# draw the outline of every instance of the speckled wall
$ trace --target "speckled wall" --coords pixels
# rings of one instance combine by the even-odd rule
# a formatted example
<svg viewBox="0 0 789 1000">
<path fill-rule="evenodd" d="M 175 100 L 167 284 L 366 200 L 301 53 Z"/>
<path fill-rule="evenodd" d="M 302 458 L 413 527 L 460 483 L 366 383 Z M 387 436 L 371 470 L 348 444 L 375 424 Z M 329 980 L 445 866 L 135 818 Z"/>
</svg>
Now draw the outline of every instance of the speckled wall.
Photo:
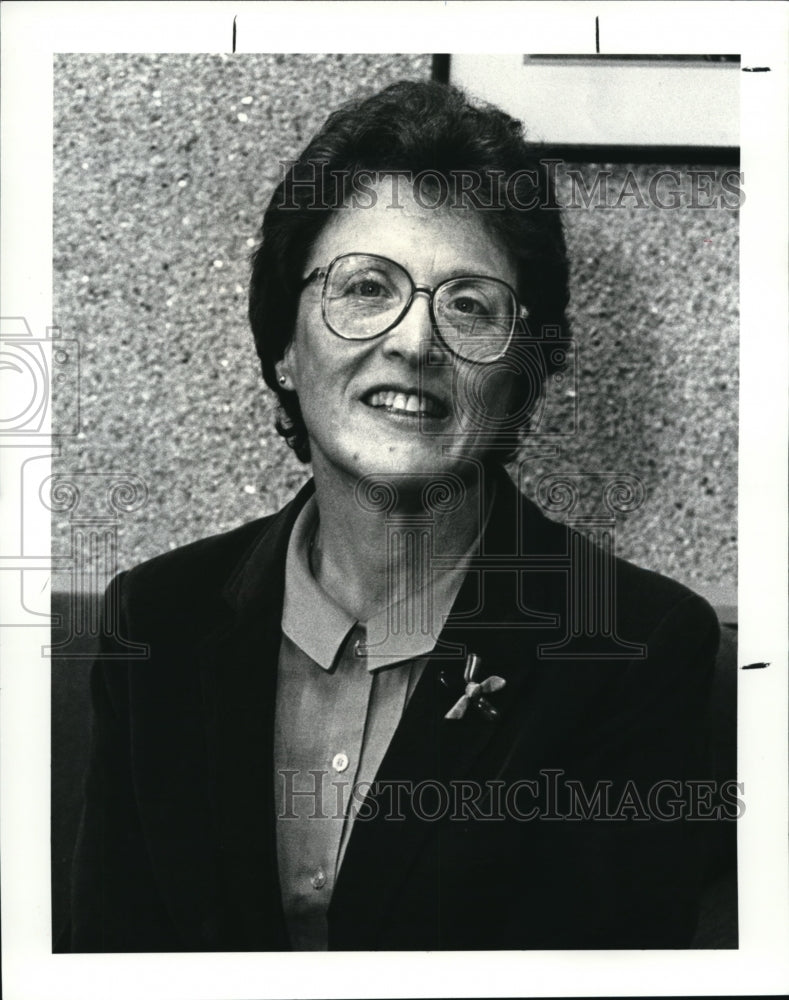
<svg viewBox="0 0 789 1000">
<path fill-rule="evenodd" d="M 296 155 L 329 111 L 345 99 L 403 77 L 424 78 L 430 74 L 430 57 L 383 55 L 216 56 L 68 55 L 57 58 L 55 72 L 55 323 L 80 345 L 80 433 L 65 439 L 57 470 L 137 474 L 150 489 L 147 504 L 121 520 L 119 567 L 277 509 L 308 475 L 273 431 L 273 403 L 261 380 L 246 317 L 248 258 L 265 204 L 279 175 L 278 161 Z M 526 489 L 534 490 L 541 475 L 552 470 L 625 472 L 639 477 L 646 488 L 647 502 L 618 525 L 618 551 L 636 561 L 682 580 L 716 599 L 734 593 L 736 562 L 737 329 L 737 215 L 730 210 L 616 208 L 567 211 L 567 234 L 573 266 L 572 311 L 577 347 L 575 390 L 567 373 L 558 410 L 574 407 L 578 430 L 562 440 L 559 455 L 531 463 Z M 55 520 L 56 547 L 68 549 L 69 520 Z M 659 167 L 632 168 L 643 184 Z M 620 184 L 629 167 L 611 166 Z M 589 183 L 596 167 L 581 167 Z"/>
</svg>

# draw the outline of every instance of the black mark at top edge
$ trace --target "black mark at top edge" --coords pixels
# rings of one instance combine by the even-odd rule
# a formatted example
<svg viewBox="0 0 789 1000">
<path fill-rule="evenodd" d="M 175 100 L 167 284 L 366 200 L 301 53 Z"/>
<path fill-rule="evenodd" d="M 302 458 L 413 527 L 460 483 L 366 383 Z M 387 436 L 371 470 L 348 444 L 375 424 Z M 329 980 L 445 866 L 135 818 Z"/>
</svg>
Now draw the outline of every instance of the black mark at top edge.
<svg viewBox="0 0 789 1000">
<path fill-rule="evenodd" d="M 757 662 L 743 666 L 741 669 L 745 670 L 750 669 L 760 669 L 765 668 L 769 666 L 769 661 L 765 662 Z"/>
<path fill-rule="evenodd" d="M 450 77 L 450 54 L 432 54 L 431 74 L 432 80 L 436 82 L 448 84 Z"/>
<path fill-rule="evenodd" d="M 237 18 L 235 15 L 233 19 L 232 34 L 232 53 L 235 54 L 236 52 L 237 30 Z"/>
</svg>

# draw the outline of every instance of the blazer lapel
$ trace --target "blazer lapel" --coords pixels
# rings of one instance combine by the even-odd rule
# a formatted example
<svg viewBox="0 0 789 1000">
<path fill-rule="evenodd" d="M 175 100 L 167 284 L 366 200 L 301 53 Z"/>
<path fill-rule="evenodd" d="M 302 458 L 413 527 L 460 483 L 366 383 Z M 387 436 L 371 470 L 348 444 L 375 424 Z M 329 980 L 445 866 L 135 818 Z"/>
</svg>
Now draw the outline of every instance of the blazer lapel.
<svg viewBox="0 0 789 1000">
<path fill-rule="evenodd" d="M 291 528 L 300 509 L 312 491 L 311 483 L 270 523 L 225 590 L 227 617 L 206 643 L 200 655 L 202 684 L 208 717 L 209 785 L 215 820 L 222 883 L 227 887 L 220 923 L 222 936 L 233 942 L 234 950 L 284 950 L 288 948 L 277 869 L 275 812 L 272 765 L 277 666 L 280 642 L 285 560 Z"/>
</svg>

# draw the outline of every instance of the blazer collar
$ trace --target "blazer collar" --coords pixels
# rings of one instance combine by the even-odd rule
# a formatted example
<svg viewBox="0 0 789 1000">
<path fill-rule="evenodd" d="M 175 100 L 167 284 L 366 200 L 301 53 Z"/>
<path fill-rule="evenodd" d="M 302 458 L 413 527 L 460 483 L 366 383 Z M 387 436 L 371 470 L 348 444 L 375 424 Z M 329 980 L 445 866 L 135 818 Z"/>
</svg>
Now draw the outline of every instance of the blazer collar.
<svg viewBox="0 0 789 1000">
<path fill-rule="evenodd" d="M 314 482 L 311 478 L 292 500 L 266 523 L 249 552 L 229 579 L 223 590 L 223 598 L 243 619 L 259 612 L 263 603 L 273 612 L 281 610 L 284 593 L 285 570 L 288 544 L 293 526 L 300 512 L 315 490 Z"/>
</svg>

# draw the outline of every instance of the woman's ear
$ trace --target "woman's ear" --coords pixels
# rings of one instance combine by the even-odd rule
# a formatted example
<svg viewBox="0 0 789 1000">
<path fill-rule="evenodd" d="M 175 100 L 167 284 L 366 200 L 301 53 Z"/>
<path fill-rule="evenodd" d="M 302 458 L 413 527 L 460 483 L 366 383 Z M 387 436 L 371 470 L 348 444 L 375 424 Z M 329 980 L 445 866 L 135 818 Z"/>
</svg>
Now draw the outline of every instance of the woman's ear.
<svg viewBox="0 0 789 1000">
<path fill-rule="evenodd" d="M 296 384 L 294 376 L 294 359 L 293 340 L 287 346 L 280 361 L 276 363 L 275 368 L 278 385 L 283 389 L 291 391 L 296 391 Z"/>
<path fill-rule="evenodd" d="M 298 359 L 294 341 L 295 338 L 291 338 L 284 350 L 282 357 L 276 364 L 275 368 L 278 385 L 284 389 L 295 392 L 297 387 Z"/>
</svg>

